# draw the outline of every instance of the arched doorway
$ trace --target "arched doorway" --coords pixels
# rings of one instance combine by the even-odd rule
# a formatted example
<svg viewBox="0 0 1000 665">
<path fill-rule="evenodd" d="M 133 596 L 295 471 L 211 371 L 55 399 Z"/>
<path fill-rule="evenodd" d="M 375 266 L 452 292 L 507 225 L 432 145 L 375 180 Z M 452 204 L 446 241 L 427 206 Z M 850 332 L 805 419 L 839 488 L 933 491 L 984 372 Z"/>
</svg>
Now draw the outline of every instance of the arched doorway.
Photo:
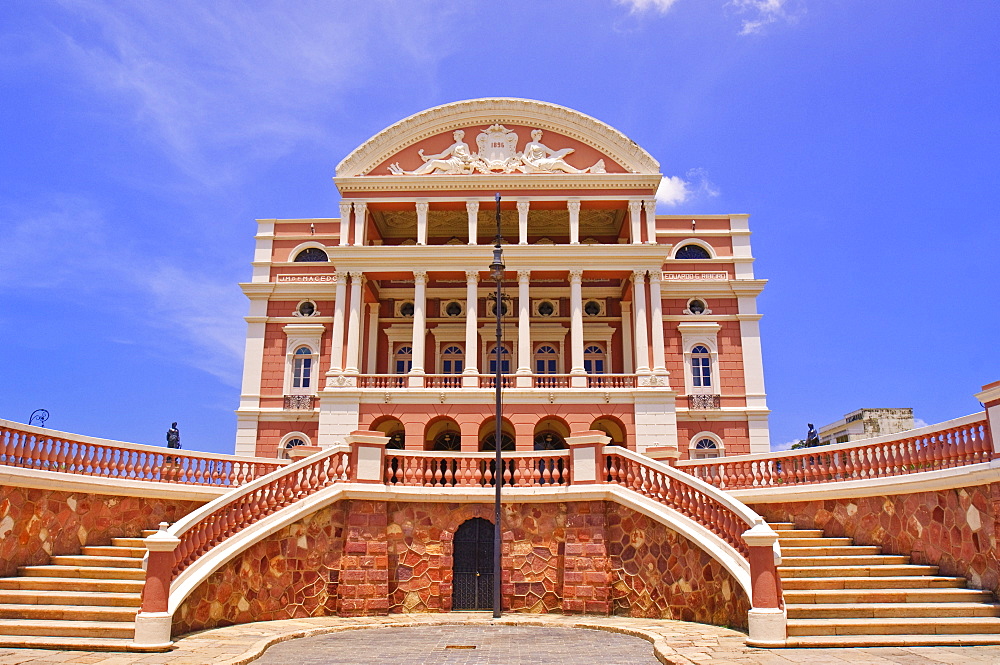
<svg viewBox="0 0 1000 665">
<path fill-rule="evenodd" d="M 493 523 L 483 518 L 472 518 L 460 525 L 453 538 L 453 590 L 452 611 L 490 610 L 493 604 L 493 585 L 494 527 Z"/>
</svg>

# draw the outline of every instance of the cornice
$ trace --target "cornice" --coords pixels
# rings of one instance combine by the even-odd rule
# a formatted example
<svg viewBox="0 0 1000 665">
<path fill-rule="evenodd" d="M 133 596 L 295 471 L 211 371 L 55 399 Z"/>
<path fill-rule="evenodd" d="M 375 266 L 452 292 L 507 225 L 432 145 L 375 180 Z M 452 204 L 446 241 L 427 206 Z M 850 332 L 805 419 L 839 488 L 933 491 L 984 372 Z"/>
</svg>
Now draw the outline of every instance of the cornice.
<svg viewBox="0 0 1000 665">
<path fill-rule="evenodd" d="M 416 176 L 375 175 L 354 177 L 334 177 L 334 182 L 341 193 L 361 192 L 366 193 L 393 192 L 481 191 L 488 192 L 524 189 L 529 190 L 648 190 L 652 195 L 661 180 L 660 174 L 609 174 L 499 174 L 447 175 L 435 174 Z"/>
</svg>

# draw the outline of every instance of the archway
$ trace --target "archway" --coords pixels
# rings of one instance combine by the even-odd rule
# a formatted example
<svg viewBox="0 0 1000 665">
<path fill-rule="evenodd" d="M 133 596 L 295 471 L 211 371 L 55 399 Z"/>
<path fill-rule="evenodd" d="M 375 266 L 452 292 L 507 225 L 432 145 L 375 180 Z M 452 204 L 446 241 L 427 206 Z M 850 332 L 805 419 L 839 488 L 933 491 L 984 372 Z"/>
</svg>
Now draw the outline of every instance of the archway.
<svg viewBox="0 0 1000 665">
<path fill-rule="evenodd" d="M 490 418 L 483 422 L 479 429 L 479 451 L 495 451 L 495 418 Z M 501 451 L 515 451 L 515 434 L 513 426 L 508 420 L 502 418 L 501 425 Z"/>
<path fill-rule="evenodd" d="M 452 611 L 470 611 L 491 609 L 493 604 L 493 588 L 494 524 L 488 520 L 478 517 L 467 520 L 458 527 L 453 539 L 453 586 Z"/>
<path fill-rule="evenodd" d="M 373 422 L 370 428 L 380 432 L 389 437 L 389 441 L 386 446 L 387 449 L 405 449 L 405 429 L 403 423 L 397 419 L 392 417 L 383 417 Z"/>
<path fill-rule="evenodd" d="M 445 417 L 432 420 L 426 427 L 425 431 L 424 450 L 459 451 L 461 447 L 461 437 L 460 428 L 454 420 Z"/>
<path fill-rule="evenodd" d="M 626 431 L 622 423 L 615 418 L 607 416 L 603 416 L 597 419 L 591 424 L 590 429 L 600 431 L 607 435 L 611 440 L 609 445 L 626 446 Z"/>
</svg>

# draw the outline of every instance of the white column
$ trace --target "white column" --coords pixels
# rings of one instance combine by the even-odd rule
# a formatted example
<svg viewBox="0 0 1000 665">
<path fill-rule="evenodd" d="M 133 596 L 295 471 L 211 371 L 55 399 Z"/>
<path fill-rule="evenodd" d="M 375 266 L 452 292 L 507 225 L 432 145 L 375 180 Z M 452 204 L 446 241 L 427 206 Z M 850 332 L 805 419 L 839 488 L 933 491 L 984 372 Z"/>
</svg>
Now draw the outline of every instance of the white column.
<svg viewBox="0 0 1000 665">
<path fill-rule="evenodd" d="M 631 242 L 634 244 L 641 244 L 641 224 L 642 204 L 642 200 L 631 200 L 628 205 L 630 213 L 630 222 Z"/>
<path fill-rule="evenodd" d="M 463 372 L 463 387 L 479 387 L 478 368 L 479 349 L 478 330 L 478 284 L 479 276 L 478 271 L 468 270 L 466 274 L 467 282 L 466 309 L 465 352 L 465 366 Z"/>
<path fill-rule="evenodd" d="M 570 199 L 566 202 L 569 213 L 569 230 L 570 244 L 579 244 L 579 215 L 581 207 L 581 203 L 579 199 Z"/>
<path fill-rule="evenodd" d="M 621 329 L 623 353 L 623 372 L 626 374 L 632 374 L 634 370 L 634 357 L 632 333 L 632 303 L 628 301 L 623 301 L 620 303 L 621 311 Z"/>
<path fill-rule="evenodd" d="M 425 314 L 427 273 L 423 271 L 414 271 L 414 306 L 412 340 L 411 346 L 412 350 L 412 361 L 410 373 L 412 375 L 409 382 L 410 387 L 422 387 L 423 383 L 426 330 L 426 318 Z"/>
<path fill-rule="evenodd" d="M 755 296 L 741 295 L 737 299 L 744 370 L 744 379 L 750 441 L 750 453 L 770 451 L 770 445 L 762 354 L 759 325 L 760 316 L 757 312 Z"/>
<path fill-rule="evenodd" d="M 656 223 L 656 199 L 650 199 L 643 202 L 646 214 L 647 236 L 647 244 L 657 244 Z"/>
<path fill-rule="evenodd" d="M 362 288 L 364 277 L 362 272 L 351 272 L 350 299 L 350 306 L 347 325 L 347 346 L 344 372 L 348 374 L 359 374 L 359 358 L 361 325 Z"/>
<path fill-rule="evenodd" d="M 642 374 L 650 373 L 649 360 L 649 348 L 646 318 L 645 271 L 634 271 L 632 276 L 633 284 L 633 296 L 635 324 L 634 329 L 636 364 L 636 374 Z"/>
<path fill-rule="evenodd" d="M 468 228 L 469 240 L 468 244 L 473 245 L 477 244 L 478 224 L 479 200 L 469 200 L 466 202 L 466 206 L 468 217 Z"/>
<path fill-rule="evenodd" d="M 664 333 L 662 312 L 661 289 L 662 271 L 654 270 L 649 273 L 650 285 L 650 305 L 653 369 L 654 374 L 667 375 L 665 364 L 664 339 Z"/>
<path fill-rule="evenodd" d="M 528 244 L 528 214 L 530 206 L 530 201 L 526 200 L 517 200 L 517 206 L 519 221 L 519 244 L 524 245 Z"/>
<path fill-rule="evenodd" d="M 516 382 L 517 387 L 531 387 L 531 376 L 532 372 L 531 363 L 530 308 L 530 300 L 529 287 L 531 270 L 519 270 L 517 274 L 519 287 L 518 298 L 519 323 L 518 328 L 518 367 L 516 371 L 518 375 Z"/>
<path fill-rule="evenodd" d="M 416 201 L 417 223 L 417 230 L 416 245 L 427 245 L 428 227 L 427 219 L 429 207 L 429 203 L 425 201 Z"/>
<path fill-rule="evenodd" d="M 343 246 L 348 245 L 350 232 L 350 228 L 352 204 L 352 201 L 341 201 L 339 205 L 341 217 L 340 222 L 340 232 L 339 245 Z"/>
<path fill-rule="evenodd" d="M 355 230 L 354 237 L 354 245 L 362 247 L 365 243 L 365 231 L 367 202 L 354 202 L 354 209 L 355 216 L 354 225 Z"/>
<path fill-rule="evenodd" d="M 343 371 L 343 350 L 345 322 L 345 313 L 348 276 L 346 272 L 337 271 L 335 275 L 336 282 L 335 291 L 334 316 L 333 320 L 331 357 L 329 375 L 338 374 Z"/>
<path fill-rule="evenodd" d="M 586 381 L 584 363 L 583 340 L 582 295 L 582 270 L 573 270 L 569 272 L 570 281 L 571 329 L 571 365 L 570 374 L 578 375 L 571 378 L 571 386 L 576 387 L 586 387 Z"/>
<path fill-rule="evenodd" d="M 375 374 L 377 370 L 378 323 L 379 313 L 379 303 L 375 302 L 373 303 L 368 303 L 368 334 L 366 354 L 365 372 L 369 374 Z"/>
</svg>

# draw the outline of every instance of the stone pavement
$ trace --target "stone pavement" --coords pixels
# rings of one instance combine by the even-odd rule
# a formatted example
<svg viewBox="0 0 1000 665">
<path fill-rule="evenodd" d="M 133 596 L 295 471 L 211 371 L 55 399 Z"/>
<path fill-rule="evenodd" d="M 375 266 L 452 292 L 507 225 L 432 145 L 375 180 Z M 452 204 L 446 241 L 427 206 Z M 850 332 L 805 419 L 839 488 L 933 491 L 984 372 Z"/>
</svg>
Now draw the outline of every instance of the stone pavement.
<svg viewBox="0 0 1000 665">
<path fill-rule="evenodd" d="M 247 624 L 194 633 L 178 639 L 173 650 L 166 653 L 113 653 L 19 649 L 0 649 L 0 665 L 242 665 L 257 660 L 261 665 L 293 663 L 297 665 L 397 664 L 414 665 L 419 662 L 461 665 L 570 665 L 598 663 L 602 665 L 652 665 L 656 659 L 668 665 L 991 665 L 1000 664 L 1000 646 L 761 650 L 745 647 L 743 633 L 713 626 L 666 620 L 608 617 L 512 614 L 494 622 L 487 613 L 456 613 L 448 614 L 407 614 L 365 618 L 322 617 Z M 399 648 L 409 642 L 431 648 L 423 661 L 400 657 Z M 287 644 L 261 659 L 268 647 L 296 637 L 329 636 L 320 640 Z M 620 652 L 621 634 L 643 639 L 631 642 L 638 651 Z M 447 650 L 439 646 L 476 644 L 483 650 Z M 506 650 L 514 643 L 529 647 L 516 656 Z M 479 642 L 470 642 L 470 627 L 480 627 Z M 537 655 L 551 652 L 551 658 L 537 659 Z M 583 628 L 603 633 L 567 630 Z M 326 661 L 313 656 L 330 655 Z M 642 659 L 643 645 L 649 658 Z M 338 644 L 338 637 L 350 638 Z"/>
</svg>

